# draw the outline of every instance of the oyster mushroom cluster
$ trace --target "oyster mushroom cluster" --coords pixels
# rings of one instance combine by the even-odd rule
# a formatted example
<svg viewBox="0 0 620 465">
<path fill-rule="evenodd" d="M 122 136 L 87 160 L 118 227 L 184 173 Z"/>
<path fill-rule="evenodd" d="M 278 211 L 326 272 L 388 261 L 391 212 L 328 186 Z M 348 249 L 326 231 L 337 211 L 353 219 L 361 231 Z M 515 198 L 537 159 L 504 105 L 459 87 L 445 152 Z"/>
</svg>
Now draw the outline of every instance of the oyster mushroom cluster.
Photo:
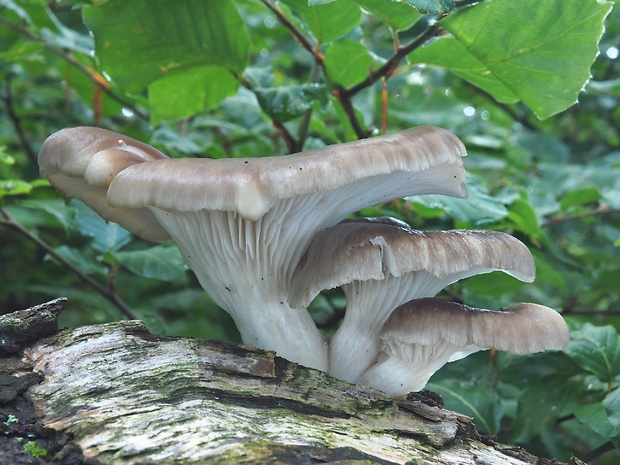
<svg viewBox="0 0 620 465">
<path fill-rule="evenodd" d="M 373 386 L 397 397 L 423 388 L 430 376 L 445 363 L 477 351 L 493 347 L 519 354 L 566 347 L 569 332 L 562 318 L 553 309 L 528 303 L 500 312 L 476 309 L 431 298 L 446 285 L 475 274 L 500 270 L 524 281 L 533 281 L 535 268 L 527 247 L 506 233 L 482 231 L 414 231 L 404 223 L 391 219 L 344 220 L 354 211 L 383 201 L 423 194 L 439 194 L 466 197 L 462 159 L 466 152 L 461 140 L 445 129 L 424 126 L 392 134 L 286 156 L 239 159 L 174 159 L 141 142 L 104 129 L 79 127 L 60 130 L 45 141 L 39 154 L 40 173 L 65 195 L 79 198 L 107 220 L 115 222 L 149 241 L 175 240 L 186 263 L 215 302 L 232 316 L 245 344 L 274 351 L 281 356 L 348 381 Z M 344 322 L 329 342 L 324 339 L 306 309 L 320 290 L 342 287 L 348 300 Z"/>
</svg>

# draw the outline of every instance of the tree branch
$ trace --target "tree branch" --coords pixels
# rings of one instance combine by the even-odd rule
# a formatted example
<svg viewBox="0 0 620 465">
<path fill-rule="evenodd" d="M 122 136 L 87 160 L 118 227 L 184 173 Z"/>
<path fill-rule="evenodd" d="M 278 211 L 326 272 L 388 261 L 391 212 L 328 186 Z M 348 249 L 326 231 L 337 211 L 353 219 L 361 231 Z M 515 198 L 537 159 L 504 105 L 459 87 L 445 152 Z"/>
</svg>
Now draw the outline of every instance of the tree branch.
<svg viewBox="0 0 620 465">
<path fill-rule="evenodd" d="M 441 29 L 438 25 L 432 25 L 425 31 L 410 42 L 396 49 L 395 53 L 378 69 L 371 72 L 365 80 L 358 84 L 348 89 L 342 90 L 343 97 L 348 98 L 352 97 L 362 90 L 372 85 L 383 78 L 389 78 L 400 64 L 404 57 L 433 37 L 437 35 Z"/>
<path fill-rule="evenodd" d="M 105 78 L 93 69 L 86 66 L 79 62 L 72 54 L 68 53 L 63 50 L 48 43 L 42 38 L 34 34 L 27 29 L 4 18 L 0 17 L 0 24 L 5 26 L 36 42 L 41 43 L 48 50 L 66 61 L 75 67 L 84 74 L 99 88 L 111 98 L 129 109 L 142 119 L 148 122 L 149 116 L 139 110 L 129 101 L 113 92 Z"/>
<path fill-rule="evenodd" d="M 59 254 L 48 244 L 40 238 L 35 236 L 25 228 L 4 208 L 0 208 L 0 212 L 5 219 L 4 221 L 0 221 L 0 223 L 15 230 L 33 242 L 40 248 L 59 262 L 64 267 L 72 272 L 83 282 L 95 290 L 103 297 L 111 303 L 125 316 L 129 319 L 134 320 L 139 319 L 117 294 L 103 286 L 85 274 Z"/>
<path fill-rule="evenodd" d="M 260 0 L 277 18 L 282 25 L 289 30 L 296 41 L 304 48 L 313 55 L 314 58 L 318 65 L 322 66 L 323 60 L 323 56 L 318 49 L 318 46 L 314 46 L 306 36 L 286 17 L 282 11 L 269 0 Z"/>
<path fill-rule="evenodd" d="M 11 81 L 13 76 L 10 72 L 5 79 L 5 94 L 2 98 L 6 108 L 8 116 L 15 131 L 20 141 L 20 144 L 30 160 L 35 166 L 37 163 L 37 155 L 28 141 L 28 138 L 22 126 L 20 117 L 16 113 L 13 104 L 11 85 Z"/>
<path fill-rule="evenodd" d="M 602 216 L 609 215 L 620 214 L 620 209 L 613 208 L 609 208 L 604 205 L 600 205 L 597 209 L 573 215 L 569 215 L 561 217 L 555 216 L 546 221 L 541 224 L 541 227 L 548 227 L 572 221 L 574 221 L 594 216 Z"/>
</svg>

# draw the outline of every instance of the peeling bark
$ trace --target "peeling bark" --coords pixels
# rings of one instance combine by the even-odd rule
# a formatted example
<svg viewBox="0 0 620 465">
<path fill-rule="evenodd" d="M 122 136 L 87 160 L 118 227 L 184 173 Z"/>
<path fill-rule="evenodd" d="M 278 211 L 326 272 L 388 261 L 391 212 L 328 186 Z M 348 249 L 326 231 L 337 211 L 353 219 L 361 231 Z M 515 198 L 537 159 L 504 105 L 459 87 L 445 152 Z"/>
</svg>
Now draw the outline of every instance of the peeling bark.
<svg viewBox="0 0 620 465">
<path fill-rule="evenodd" d="M 32 343 L 32 336 L 21 343 L 13 337 L 10 354 L 0 352 L 0 379 L 11 378 L 14 383 L 4 383 L 0 397 L 0 426 L 9 419 L 8 408 L 20 399 L 30 402 L 44 432 L 62 438 L 64 450 L 69 446 L 79 446 L 83 455 L 78 462 L 73 448 L 70 455 L 55 452 L 57 461 L 40 463 L 160 464 L 165 463 L 201 464 L 206 463 L 282 464 L 286 463 L 471 464 L 505 464 L 510 465 L 560 463 L 540 459 L 518 448 L 497 444 L 490 438 L 479 435 L 469 417 L 445 410 L 419 395 L 399 402 L 375 390 L 339 381 L 321 372 L 300 366 L 258 349 L 202 340 L 154 336 L 141 321 L 125 321 L 61 331 Z M 0 318 L 0 342 L 8 325 Z"/>
</svg>

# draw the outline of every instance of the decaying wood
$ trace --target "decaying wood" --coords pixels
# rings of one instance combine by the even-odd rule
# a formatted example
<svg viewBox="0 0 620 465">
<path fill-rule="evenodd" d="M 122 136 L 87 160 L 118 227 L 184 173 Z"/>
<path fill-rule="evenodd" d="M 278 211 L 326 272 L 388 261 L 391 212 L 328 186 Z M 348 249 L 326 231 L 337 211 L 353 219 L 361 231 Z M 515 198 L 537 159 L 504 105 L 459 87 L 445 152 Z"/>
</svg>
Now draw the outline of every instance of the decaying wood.
<svg viewBox="0 0 620 465">
<path fill-rule="evenodd" d="M 477 433 L 470 418 L 419 400 L 397 402 L 380 392 L 336 380 L 321 372 L 296 365 L 267 352 L 251 348 L 201 340 L 155 336 L 138 320 L 64 330 L 21 348 L 18 360 L 14 354 L 0 359 L 0 367 L 9 359 L 21 364 L 22 375 L 30 369 L 31 378 L 26 392 L 45 428 L 63 434 L 80 448 L 87 463 L 119 464 L 208 463 L 270 463 L 491 464 L 558 463 L 541 460 L 518 448 L 503 446 Z"/>
</svg>

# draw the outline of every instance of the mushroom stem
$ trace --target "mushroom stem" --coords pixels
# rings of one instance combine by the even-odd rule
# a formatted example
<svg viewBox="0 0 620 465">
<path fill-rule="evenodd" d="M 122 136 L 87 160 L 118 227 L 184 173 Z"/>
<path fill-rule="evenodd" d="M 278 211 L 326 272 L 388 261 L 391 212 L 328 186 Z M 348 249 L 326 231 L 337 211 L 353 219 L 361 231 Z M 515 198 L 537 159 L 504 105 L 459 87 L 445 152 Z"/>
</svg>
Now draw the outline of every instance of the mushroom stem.
<svg viewBox="0 0 620 465">
<path fill-rule="evenodd" d="M 450 343 L 443 341 L 436 345 L 422 345 L 416 346 L 416 351 L 404 349 L 399 345 L 387 342 L 384 347 L 385 352 L 381 352 L 375 363 L 370 366 L 358 379 L 356 383 L 378 389 L 396 398 L 403 397 L 409 392 L 416 392 L 422 390 L 434 373 L 452 360 L 452 356 L 460 348 Z M 460 358 L 461 358 L 483 349 L 470 347 Z"/>
<path fill-rule="evenodd" d="M 441 280 L 425 271 L 410 273 L 397 277 L 387 273 L 383 280 L 355 281 L 342 286 L 347 302 L 347 310 L 342 324 L 330 341 L 330 375 L 343 380 L 355 383 L 360 375 L 371 365 L 379 353 L 381 348 L 380 331 L 393 310 L 404 302 L 417 298 L 433 296 L 447 285 L 448 279 Z M 358 312 L 350 309 L 372 308 L 373 312 Z"/>
<path fill-rule="evenodd" d="M 149 208 L 176 242 L 187 265 L 196 275 L 199 282 L 216 303 L 231 315 L 245 344 L 268 350 L 273 350 L 283 357 L 309 367 L 327 371 L 327 345 L 305 307 L 296 310 L 288 305 L 288 267 L 291 257 L 282 253 L 274 253 L 290 242 L 287 231 L 277 231 L 271 221 L 248 221 L 231 212 L 210 211 L 206 210 L 191 212 L 167 211 L 153 207 Z"/>
</svg>

